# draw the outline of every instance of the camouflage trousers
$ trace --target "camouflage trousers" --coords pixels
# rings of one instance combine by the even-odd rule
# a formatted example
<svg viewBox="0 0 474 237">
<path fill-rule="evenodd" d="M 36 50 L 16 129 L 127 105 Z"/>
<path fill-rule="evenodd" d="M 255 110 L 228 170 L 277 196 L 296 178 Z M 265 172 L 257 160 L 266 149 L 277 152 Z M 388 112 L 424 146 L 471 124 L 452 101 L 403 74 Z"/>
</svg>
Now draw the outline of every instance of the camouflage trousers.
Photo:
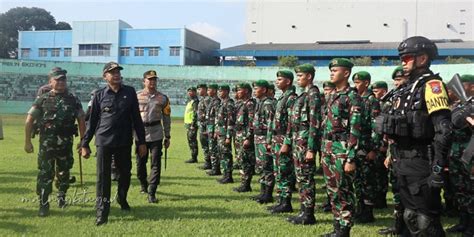
<svg viewBox="0 0 474 237">
<path fill-rule="evenodd" d="M 275 183 L 275 178 L 273 172 L 273 160 L 271 155 L 267 149 L 266 136 L 262 135 L 255 135 L 254 139 L 255 143 L 255 147 L 256 163 L 255 168 L 256 174 L 260 175 L 259 183 L 266 186 L 274 188 L 273 187 Z"/>
<path fill-rule="evenodd" d="M 308 131 L 299 131 L 293 136 L 292 151 L 292 156 L 295 168 L 296 180 L 299 185 L 299 192 L 300 202 L 304 207 L 309 208 L 314 208 L 315 204 L 315 180 L 314 178 L 316 165 L 315 164 L 315 159 L 308 161 L 306 159 L 306 153 L 308 150 Z"/>
<path fill-rule="evenodd" d="M 471 214 L 474 214 L 474 180 L 470 178 L 470 173 L 471 169 L 461 160 L 462 155 L 465 147 L 463 147 L 459 144 L 455 144 L 453 143 L 450 155 L 448 156 L 449 162 L 449 180 L 448 186 L 452 190 L 445 190 L 445 193 L 451 192 L 452 197 L 459 206 L 459 210 L 464 210 Z M 445 196 L 446 199 L 446 193 Z"/>
<path fill-rule="evenodd" d="M 291 183 L 294 178 L 295 174 L 294 169 L 294 165 L 290 154 L 281 154 L 280 151 L 284 141 L 284 135 L 274 135 L 272 139 L 272 153 L 274 165 L 273 166 L 276 185 L 276 193 L 279 200 L 281 200 L 292 197 L 291 188 Z"/>
<path fill-rule="evenodd" d="M 325 182 L 327 187 L 326 189 L 330 199 L 333 215 L 335 220 L 339 221 L 341 226 L 351 227 L 353 224 L 353 220 L 355 197 L 353 189 L 353 185 L 354 173 L 344 173 L 344 167 L 347 156 L 345 152 L 341 152 L 336 154 L 331 151 L 332 141 L 323 141 L 323 155 L 322 164 Z"/>
<path fill-rule="evenodd" d="M 203 153 L 204 160 L 205 162 L 210 164 L 209 145 L 208 136 L 206 131 L 206 127 L 200 127 L 199 132 L 199 139 Z"/>
<path fill-rule="evenodd" d="M 374 160 L 367 160 L 365 152 L 362 154 L 358 154 L 356 160 L 356 167 L 357 167 L 353 181 L 354 185 L 355 195 L 359 203 L 360 202 L 364 202 L 365 205 L 373 206 L 375 201 L 376 195 L 376 188 L 377 182 L 375 178 L 376 168 Z"/>
<path fill-rule="evenodd" d="M 213 169 L 220 169 L 220 156 L 219 152 L 218 139 L 213 136 L 209 136 L 208 143 L 208 149 L 210 161 L 210 163 Z"/>
<path fill-rule="evenodd" d="M 240 131 L 236 131 L 236 142 L 241 144 L 241 146 L 236 156 L 239 161 L 240 159 L 240 169 L 241 183 L 250 182 L 254 173 L 255 173 L 255 150 L 253 141 L 250 141 L 250 147 L 247 148 L 243 147 L 243 142 L 244 144 L 245 139 Z"/>
<path fill-rule="evenodd" d="M 192 126 L 186 125 L 187 133 L 187 137 L 188 143 L 191 153 L 191 158 L 197 160 L 198 155 L 198 151 L 197 132 L 197 128 Z"/>
<path fill-rule="evenodd" d="M 375 198 L 385 198 L 388 191 L 389 175 L 388 170 L 385 166 L 384 163 L 385 157 L 386 159 L 386 154 L 381 152 L 377 152 L 377 154 L 376 158 L 374 162 L 375 167 L 374 172 L 375 188 L 374 193 L 375 191 Z"/>
<path fill-rule="evenodd" d="M 56 179 L 55 185 L 59 192 L 63 192 L 66 193 L 69 187 L 70 170 L 73 166 L 74 161 L 72 151 L 72 143 L 64 146 L 59 149 L 51 149 L 51 147 L 47 147 L 40 145 L 38 157 L 38 166 L 39 172 L 37 178 L 37 186 L 36 191 L 39 196 L 41 194 L 48 195 L 52 192 L 52 183 L 56 175 Z"/>
<path fill-rule="evenodd" d="M 237 154 L 239 154 L 242 148 L 242 144 L 240 144 L 234 136 L 233 139 L 235 159 L 234 166 L 235 169 L 240 169 L 241 165 L 241 157 Z"/>
<path fill-rule="evenodd" d="M 227 144 L 224 142 L 226 141 L 226 137 L 221 135 L 218 139 L 218 149 L 220 157 L 220 166 L 224 174 L 231 174 L 233 169 L 233 163 L 232 148 L 231 143 Z"/>
</svg>

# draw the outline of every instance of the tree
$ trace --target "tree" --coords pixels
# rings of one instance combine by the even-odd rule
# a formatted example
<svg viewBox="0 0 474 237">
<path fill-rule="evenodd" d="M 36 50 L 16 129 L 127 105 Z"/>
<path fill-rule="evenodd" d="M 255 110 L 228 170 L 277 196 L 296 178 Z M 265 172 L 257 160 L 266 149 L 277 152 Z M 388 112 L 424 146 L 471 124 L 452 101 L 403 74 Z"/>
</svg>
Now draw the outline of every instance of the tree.
<svg viewBox="0 0 474 237">
<path fill-rule="evenodd" d="M 456 57 L 458 58 L 454 57 L 448 56 L 445 60 L 447 64 L 468 64 L 473 62 L 470 59 L 461 57 Z"/>
<path fill-rule="evenodd" d="M 277 66 L 283 67 L 287 67 L 291 68 L 297 66 L 298 64 L 298 57 L 294 56 L 279 56 L 278 58 L 278 62 Z"/>
<path fill-rule="evenodd" d="M 352 58 L 350 59 L 355 66 L 370 66 L 372 65 L 372 61 L 371 57 L 365 56 L 367 57 Z"/>
<path fill-rule="evenodd" d="M 55 27 L 55 30 L 70 30 L 72 29 L 69 23 L 61 21 L 57 22 L 57 23 Z"/>
<path fill-rule="evenodd" d="M 59 22 L 56 25 L 56 20 L 49 12 L 44 9 L 35 7 L 31 8 L 23 7 L 15 7 L 4 13 L 0 14 L 0 58 L 12 58 L 16 57 L 18 49 L 18 31 L 39 30 L 71 29 L 69 24 L 63 22 Z"/>
</svg>

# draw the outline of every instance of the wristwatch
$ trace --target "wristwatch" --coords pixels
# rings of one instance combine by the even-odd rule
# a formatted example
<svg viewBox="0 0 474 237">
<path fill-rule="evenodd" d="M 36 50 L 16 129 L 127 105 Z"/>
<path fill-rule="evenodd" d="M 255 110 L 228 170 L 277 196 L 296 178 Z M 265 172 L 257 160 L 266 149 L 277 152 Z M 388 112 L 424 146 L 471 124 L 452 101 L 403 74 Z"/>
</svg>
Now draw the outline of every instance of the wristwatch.
<svg viewBox="0 0 474 237">
<path fill-rule="evenodd" d="M 442 171 L 443 169 L 442 167 L 438 165 L 434 165 L 433 167 L 432 165 L 432 173 L 437 174 L 435 175 L 439 175 Z"/>
</svg>

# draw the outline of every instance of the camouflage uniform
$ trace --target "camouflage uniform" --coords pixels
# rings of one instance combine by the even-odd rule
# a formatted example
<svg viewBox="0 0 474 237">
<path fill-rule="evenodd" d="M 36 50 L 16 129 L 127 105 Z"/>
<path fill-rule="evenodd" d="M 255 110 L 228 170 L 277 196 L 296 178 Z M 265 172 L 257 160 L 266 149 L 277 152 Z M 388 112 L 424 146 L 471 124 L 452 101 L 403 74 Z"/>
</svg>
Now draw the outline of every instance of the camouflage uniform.
<svg viewBox="0 0 474 237">
<path fill-rule="evenodd" d="M 353 191 L 353 173 L 345 173 L 344 166 L 346 162 L 355 162 L 357 146 L 361 135 L 361 99 L 354 89 L 350 88 L 348 84 L 344 89 L 332 93 L 327 103 L 327 115 L 323 124 L 324 129 L 322 147 L 323 157 L 322 164 L 324 173 L 324 177 L 327 187 L 327 191 L 331 199 L 331 204 L 336 226 L 340 225 L 340 229 L 350 229 L 353 223 L 352 220 L 355 199 Z"/>
<path fill-rule="evenodd" d="M 204 96 L 206 97 L 203 97 L 199 100 L 197 118 L 198 116 L 199 134 L 199 140 L 201 144 L 201 147 L 203 151 L 204 161 L 205 161 L 204 168 L 209 168 L 211 167 L 211 163 L 209 151 L 209 142 L 207 132 L 207 121 L 206 117 L 207 109 L 208 108 L 211 101 L 211 98 L 208 96 Z"/>
<path fill-rule="evenodd" d="M 210 97 L 210 102 L 206 109 L 207 135 L 208 143 L 208 149 L 211 165 L 212 172 L 216 174 L 213 175 L 220 175 L 219 160 L 220 157 L 219 152 L 218 143 L 218 139 L 214 137 L 217 114 L 221 101 L 217 96 L 213 96 L 215 97 Z"/>
<path fill-rule="evenodd" d="M 311 151 L 315 156 L 320 146 L 321 129 L 321 102 L 320 91 L 316 85 L 310 85 L 303 89 L 302 93 L 297 97 L 290 113 L 289 119 L 291 126 L 291 132 L 292 138 L 287 137 L 284 144 L 291 143 L 293 163 L 295 167 L 297 183 L 299 184 L 299 192 L 301 207 L 301 213 L 306 216 L 311 216 L 305 220 L 312 219 L 307 223 L 304 221 L 297 221 L 293 219 L 292 223 L 299 224 L 312 224 L 314 217 L 315 193 L 315 182 L 314 178 L 316 165 L 315 162 L 316 156 L 311 160 L 306 160 L 306 152 Z M 301 70 L 300 68 L 305 66 L 305 64 L 297 67 L 296 71 Z M 312 69 L 314 73 L 314 67 L 311 65 Z"/>
<path fill-rule="evenodd" d="M 220 157 L 220 166 L 223 172 L 225 178 L 231 179 L 232 175 L 233 161 L 232 152 L 232 148 L 231 143 L 226 144 L 226 139 L 232 140 L 233 128 L 235 123 L 234 110 L 234 100 L 230 98 L 225 99 L 225 100 L 221 98 L 221 102 L 219 107 L 217 113 L 215 124 L 215 133 L 218 138 L 218 149 Z"/>
<path fill-rule="evenodd" d="M 250 183 L 253 175 L 255 171 L 255 152 L 253 140 L 253 130 L 251 127 L 251 123 L 254 119 L 255 107 L 256 102 L 253 98 L 249 98 L 243 101 L 237 109 L 235 128 L 235 138 L 236 142 L 242 145 L 240 150 L 237 155 L 241 162 L 241 167 L 240 171 L 241 179 L 241 187 L 245 187 L 246 190 L 250 189 Z M 250 147 L 246 148 L 243 147 L 244 140 L 250 140 Z M 251 89 L 250 85 L 248 85 L 250 88 Z"/>
<path fill-rule="evenodd" d="M 197 162 L 198 152 L 197 134 L 198 130 L 198 119 L 197 114 L 199 101 L 196 95 L 195 97 L 191 98 L 189 98 L 187 104 L 185 114 L 185 127 L 187 130 L 187 137 L 188 143 L 191 153 L 191 159 L 185 162 L 190 163 L 192 163 Z"/>
<path fill-rule="evenodd" d="M 36 192 L 43 200 L 47 200 L 48 195 L 52 192 L 52 184 L 55 174 L 57 179 L 55 184 L 59 191 L 58 196 L 64 195 L 67 191 L 69 187 L 69 174 L 74 162 L 72 150 L 73 140 L 73 136 L 75 132 L 75 127 L 74 125 L 76 118 L 82 118 L 84 114 L 81 103 L 77 97 L 70 93 L 58 93 L 50 91 L 37 98 L 28 112 L 37 122 L 40 130 L 38 162 L 39 173 L 37 177 L 37 185 Z"/>
<path fill-rule="evenodd" d="M 241 150 L 241 144 L 237 142 L 236 136 L 235 129 L 234 130 L 232 136 L 234 147 L 235 161 L 233 164 L 233 169 L 238 170 L 240 170 L 241 164 L 241 157 L 239 156 L 238 155 Z M 235 100 L 234 109 L 234 117 L 237 113 L 239 108 L 240 108 L 242 101 L 243 100 L 237 99 Z"/>
</svg>

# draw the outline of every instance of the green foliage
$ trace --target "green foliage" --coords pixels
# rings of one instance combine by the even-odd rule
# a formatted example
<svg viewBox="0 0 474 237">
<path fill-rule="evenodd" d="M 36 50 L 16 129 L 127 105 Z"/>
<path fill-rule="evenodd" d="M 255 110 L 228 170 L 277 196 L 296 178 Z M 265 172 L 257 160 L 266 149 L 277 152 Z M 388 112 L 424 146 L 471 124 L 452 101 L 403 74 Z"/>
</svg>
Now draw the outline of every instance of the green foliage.
<svg viewBox="0 0 474 237">
<path fill-rule="evenodd" d="M 372 61 L 371 57 L 368 56 L 364 57 L 352 58 L 350 59 L 351 61 L 354 65 L 355 66 L 370 66 L 372 65 Z"/>
<path fill-rule="evenodd" d="M 382 65 L 386 65 L 388 62 L 389 61 L 388 58 L 384 57 L 381 57 L 379 60 L 379 64 Z"/>
<path fill-rule="evenodd" d="M 298 57 L 294 56 L 279 56 L 278 58 L 278 62 L 277 66 L 282 67 L 287 67 L 292 68 L 298 65 Z"/>
<path fill-rule="evenodd" d="M 461 57 L 454 57 L 448 56 L 445 60 L 447 64 L 468 64 L 473 62 L 469 59 Z"/>
</svg>

